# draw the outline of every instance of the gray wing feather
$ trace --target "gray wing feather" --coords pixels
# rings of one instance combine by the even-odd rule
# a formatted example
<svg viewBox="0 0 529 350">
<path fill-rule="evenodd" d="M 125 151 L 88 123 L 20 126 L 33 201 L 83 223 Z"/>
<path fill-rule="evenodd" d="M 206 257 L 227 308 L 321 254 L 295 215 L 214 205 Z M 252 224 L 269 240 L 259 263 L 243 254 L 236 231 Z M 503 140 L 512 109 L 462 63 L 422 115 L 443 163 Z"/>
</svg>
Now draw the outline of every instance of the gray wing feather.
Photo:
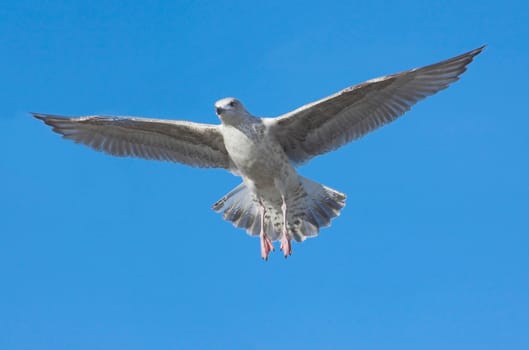
<svg viewBox="0 0 529 350">
<path fill-rule="evenodd" d="M 229 169 L 231 165 L 230 159 L 225 148 L 223 138 L 217 126 L 183 121 L 160 120 L 143 118 L 92 116 L 74 118 L 51 115 L 32 113 L 34 117 L 53 127 L 53 131 L 62 135 L 63 137 L 115 156 L 126 157 L 138 157 L 148 159 L 178 162 L 197 167 L 224 168 Z"/>
<path fill-rule="evenodd" d="M 482 47 L 461 55 L 432 65 L 374 79 L 365 82 L 348 88 L 328 97 L 302 107 L 276 118 L 269 118 L 265 119 L 271 133 L 276 136 L 291 160 L 296 163 L 302 163 L 317 155 L 333 150 L 378 128 L 396 119 L 407 111 L 420 100 L 448 87 L 450 83 L 456 81 L 476 55 L 484 49 L 483 45 Z"/>
</svg>

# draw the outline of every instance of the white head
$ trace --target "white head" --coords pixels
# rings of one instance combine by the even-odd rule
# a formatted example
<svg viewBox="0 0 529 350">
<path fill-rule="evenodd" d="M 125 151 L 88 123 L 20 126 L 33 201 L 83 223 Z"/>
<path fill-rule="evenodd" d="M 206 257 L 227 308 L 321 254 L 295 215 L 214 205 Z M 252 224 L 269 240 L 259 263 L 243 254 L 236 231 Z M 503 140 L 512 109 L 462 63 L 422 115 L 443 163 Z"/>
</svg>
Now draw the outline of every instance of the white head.
<svg viewBox="0 0 529 350">
<path fill-rule="evenodd" d="M 240 101 L 235 98 L 228 97 L 220 100 L 215 103 L 215 109 L 217 115 L 223 123 L 230 125 L 236 125 L 243 122 L 249 118 L 253 118 L 247 111 Z"/>
</svg>

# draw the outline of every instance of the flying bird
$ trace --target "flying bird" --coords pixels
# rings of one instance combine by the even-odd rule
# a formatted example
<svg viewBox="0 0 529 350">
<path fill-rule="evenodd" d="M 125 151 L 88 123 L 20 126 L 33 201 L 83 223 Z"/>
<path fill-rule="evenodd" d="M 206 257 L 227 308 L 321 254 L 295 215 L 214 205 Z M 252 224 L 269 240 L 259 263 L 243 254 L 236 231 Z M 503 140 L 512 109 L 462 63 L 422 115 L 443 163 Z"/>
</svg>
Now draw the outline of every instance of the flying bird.
<svg viewBox="0 0 529 350">
<path fill-rule="evenodd" d="M 296 170 L 296 166 L 324 153 L 334 150 L 394 120 L 405 113 L 418 101 L 448 87 L 459 78 L 473 58 L 483 50 L 485 46 L 438 63 L 366 81 L 274 118 L 254 117 L 237 98 L 225 98 L 215 102 L 215 111 L 220 120 L 218 126 L 187 121 L 101 116 L 67 117 L 36 113 L 31 113 L 63 137 L 115 156 L 141 158 L 177 162 L 196 167 L 223 168 L 242 178 L 242 183 L 214 204 L 212 208 L 237 227 L 245 229 L 249 234 L 260 238 L 261 256 L 265 261 L 274 249 L 272 242 L 278 240 L 285 258 L 292 254 L 292 240 L 299 242 L 318 235 L 321 227 L 329 226 L 332 218 L 338 216 L 345 203 L 345 194 L 301 176 Z"/>
</svg>

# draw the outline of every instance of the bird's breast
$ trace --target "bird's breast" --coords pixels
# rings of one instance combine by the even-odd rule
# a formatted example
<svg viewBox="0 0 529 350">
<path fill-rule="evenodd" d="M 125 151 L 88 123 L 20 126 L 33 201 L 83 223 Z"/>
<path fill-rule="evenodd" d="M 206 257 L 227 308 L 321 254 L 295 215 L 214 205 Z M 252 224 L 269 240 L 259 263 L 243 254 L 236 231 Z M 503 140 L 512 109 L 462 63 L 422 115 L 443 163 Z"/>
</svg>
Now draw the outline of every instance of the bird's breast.
<svg viewBox="0 0 529 350">
<path fill-rule="evenodd" d="M 244 132 L 238 129 L 231 127 L 226 127 L 223 131 L 225 147 L 233 162 L 242 176 L 251 180 L 257 185 L 261 184 L 265 185 L 269 183 L 273 183 L 274 179 L 284 177 L 292 167 L 288 158 L 280 144 L 269 137 L 264 133 L 258 133 Z"/>
</svg>

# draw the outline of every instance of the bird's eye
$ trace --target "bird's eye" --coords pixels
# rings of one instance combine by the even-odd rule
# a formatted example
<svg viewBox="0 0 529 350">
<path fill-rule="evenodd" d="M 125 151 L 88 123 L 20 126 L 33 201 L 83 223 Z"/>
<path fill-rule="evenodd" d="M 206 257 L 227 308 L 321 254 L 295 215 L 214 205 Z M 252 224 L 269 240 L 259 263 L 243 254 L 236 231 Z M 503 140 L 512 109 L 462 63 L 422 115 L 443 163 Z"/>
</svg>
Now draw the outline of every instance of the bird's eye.
<svg viewBox="0 0 529 350">
<path fill-rule="evenodd" d="M 231 101 L 229 104 L 229 106 L 233 107 L 237 104 L 236 103 L 235 101 Z"/>
</svg>

